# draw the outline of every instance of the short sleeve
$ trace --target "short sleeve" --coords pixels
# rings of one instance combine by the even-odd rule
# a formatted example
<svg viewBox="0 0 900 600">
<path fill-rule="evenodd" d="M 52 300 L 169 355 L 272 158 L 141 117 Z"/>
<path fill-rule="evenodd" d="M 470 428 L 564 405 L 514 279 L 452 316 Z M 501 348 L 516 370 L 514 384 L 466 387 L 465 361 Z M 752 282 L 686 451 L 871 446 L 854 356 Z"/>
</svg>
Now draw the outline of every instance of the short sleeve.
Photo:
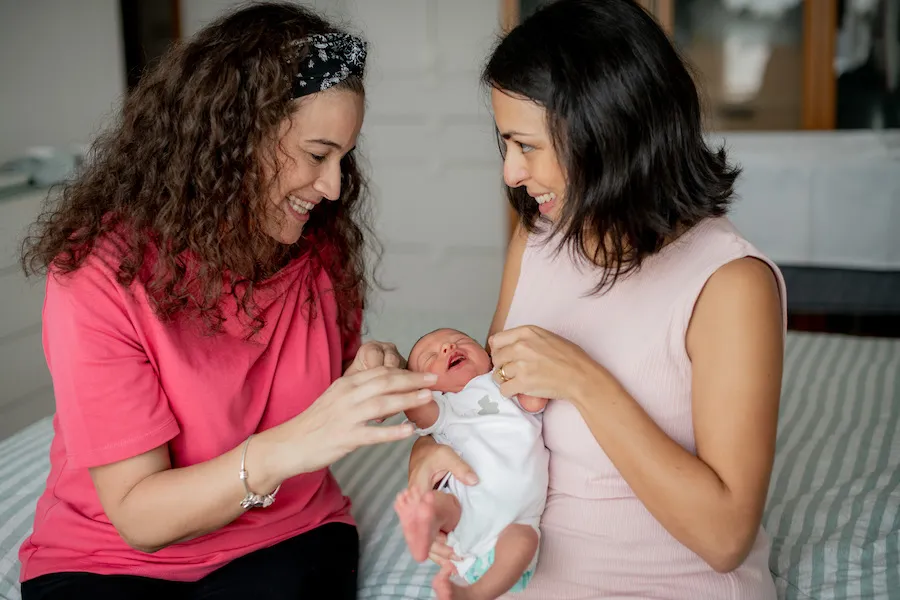
<svg viewBox="0 0 900 600">
<path fill-rule="evenodd" d="M 112 275 L 89 259 L 86 264 L 70 275 L 48 275 L 43 316 L 43 336 L 44 348 L 54 387 L 57 415 L 68 458 L 75 467 L 89 467 L 112 463 L 142 454 L 169 441 L 179 433 L 179 427 L 155 372 L 141 343 L 128 309 L 127 291 L 116 282 Z"/>
<path fill-rule="evenodd" d="M 434 423 L 429 427 L 425 428 L 415 428 L 415 434 L 421 437 L 438 434 L 442 433 L 447 416 L 447 410 L 445 394 L 440 392 L 432 392 L 433 399 L 437 405 L 439 410 L 438 416 Z M 403 423 L 412 423 L 409 419 L 405 419 Z"/>
</svg>

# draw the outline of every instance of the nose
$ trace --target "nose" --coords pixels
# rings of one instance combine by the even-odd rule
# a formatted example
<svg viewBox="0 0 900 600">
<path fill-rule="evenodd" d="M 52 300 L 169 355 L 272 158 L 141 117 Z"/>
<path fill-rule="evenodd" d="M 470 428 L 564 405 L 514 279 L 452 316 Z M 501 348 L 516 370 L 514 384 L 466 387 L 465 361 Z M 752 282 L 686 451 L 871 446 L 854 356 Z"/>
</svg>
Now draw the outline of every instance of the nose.
<svg viewBox="0 0 900 600">
<path fill-rule="evenodd" d="M 511 188 L 521 187 L 528 178 L 529 174 L 527 170 L 525 160 L 521 153 L 509 150 L 504 158 L 503 172 L 505 184 Z"/>
<path fill-rule="evenodd" d="M 456 344 L 452 342 L 448 342 L 443 344 L 442 343 L 441 350 L 442 354 L 445 354 L 452 351 L 456 349 Z"/>
<path fill-rule="evenodd" d="M 341 169 L 339 161 L 329 161 L 322 165 L 322 170 L 313 187 L 316 191 L 323 195 L 324 198 L 334 201 L 340 199 L 341 187 Z"/>
</svg>

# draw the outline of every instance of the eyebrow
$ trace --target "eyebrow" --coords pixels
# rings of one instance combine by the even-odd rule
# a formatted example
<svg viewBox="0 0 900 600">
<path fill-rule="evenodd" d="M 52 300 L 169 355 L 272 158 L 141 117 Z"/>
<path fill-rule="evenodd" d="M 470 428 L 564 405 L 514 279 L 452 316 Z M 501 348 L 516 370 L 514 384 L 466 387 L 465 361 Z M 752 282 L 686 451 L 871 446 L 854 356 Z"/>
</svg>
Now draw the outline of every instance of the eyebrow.
<svg viewBox="0 0 900 600">
<path fill-rule="evenodd" d="M 428 354 L 423 354 L 419 356 L 417 361 L 416 362 L 416 368 L 421 370 L 423 358 L 430 355 Z M 429 353 L 432 354 L 436 355 L 438 353 L 434 352 Z"/>
<path fill-rule="evenodd" d="M 502 132 L 501 135 L 502 138 L 507 140 L 514 136 L 530 137 L 534 135 L 526 132 L 513 131 Z"/>
<path fill-rule="evenodd" d="M 342 149 L 341 145 L 331 140 L 320 138 L 315 139 L 311 139 L 305 140 L 309 143 L 314 143 L 323 145 L 331 147 L 340 150 Z"/>
</svg>

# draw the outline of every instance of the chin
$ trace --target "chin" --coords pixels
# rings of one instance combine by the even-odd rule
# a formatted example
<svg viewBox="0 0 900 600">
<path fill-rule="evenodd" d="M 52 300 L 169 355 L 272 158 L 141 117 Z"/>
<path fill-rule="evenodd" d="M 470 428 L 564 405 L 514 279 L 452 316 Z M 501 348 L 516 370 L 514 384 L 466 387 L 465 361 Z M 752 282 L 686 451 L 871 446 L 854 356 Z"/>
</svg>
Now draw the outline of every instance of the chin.
<svg viewBox="0 0 900 600">
<path fill-rule="evenodd" d="M 302 235 L 302 230 L 295 232 L 286 232 L 282 231 L 277 235 L 272 236 L 276 241 L 282 244 L 287 245 L 292 245 L 298 242 Z"/>
</svg>

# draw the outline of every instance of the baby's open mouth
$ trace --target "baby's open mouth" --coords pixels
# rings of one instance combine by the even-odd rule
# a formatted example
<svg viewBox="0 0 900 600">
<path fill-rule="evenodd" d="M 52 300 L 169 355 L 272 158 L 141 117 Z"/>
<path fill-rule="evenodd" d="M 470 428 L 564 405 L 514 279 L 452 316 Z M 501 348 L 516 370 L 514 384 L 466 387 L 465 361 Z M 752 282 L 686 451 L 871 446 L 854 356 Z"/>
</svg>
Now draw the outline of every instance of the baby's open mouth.
<svg viewBox="0 0 900 600">
<path fill-rule="evenodd" d="M 451 354 L 448 360 L 448 371 L 458 366 L 466 360 L 466 356 L 462 353 L 457 351 Z"/>
</svg>

